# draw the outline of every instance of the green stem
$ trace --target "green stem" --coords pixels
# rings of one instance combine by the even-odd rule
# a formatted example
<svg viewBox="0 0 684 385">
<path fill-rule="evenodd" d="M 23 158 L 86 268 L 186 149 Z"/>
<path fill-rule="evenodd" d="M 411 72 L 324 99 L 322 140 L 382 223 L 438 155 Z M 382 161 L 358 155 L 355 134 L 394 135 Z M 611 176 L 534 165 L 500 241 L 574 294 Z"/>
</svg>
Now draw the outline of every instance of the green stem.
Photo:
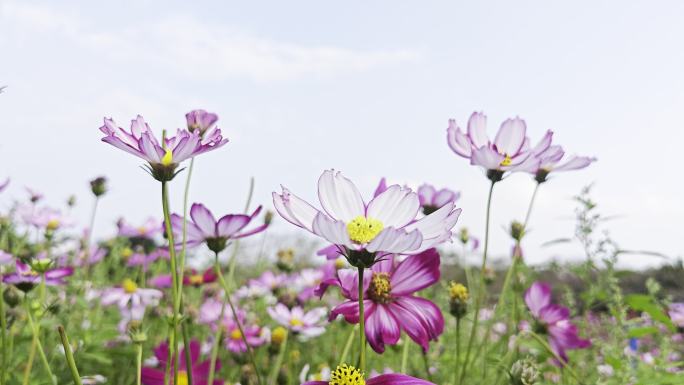
<svg viewBox="0 0 684 385">
<path fill-rule="evenodd" d="M 456 384 L 460 367 L 460 359 L 461 351 L 460 353 L 461 348 L 460 347 L 461 343 L 460 336 L 461 322 L 461 317 L 456 317 L 456 344 L 455 363 L 454 367 L 455 367 L 453 379 L 453 383 Z"/>
<path fill-rule="evenodd" d="M 173 361 L 170 365 L 173 365 L 173 384 L 176 385 L 178 384 L 178 334 L 179 316 L 178 287 L 178 273 L 176 261 L 175 245 L 174 241 L 173 232 L 170 220 L 170 216 L 168 190 L 167 182 L 162 182 L 162 205 L 167 238 L 168 239 L 170 262 L 172 273 L 172 287 L 173 309 L 173 327 L 169 337 L 172 353 L 171 357 Z"/>
<path fill-rule="evenodd" d="M 251 363 L 258 379 L 258 383 L 262 384 L 260 373 L 258 368 L 253 350 L 251 346 L 248 342 L 241 323 L 238 316 L 236 309 L 232 302 L 231 295 L 231 290 L 224 278 L 221 269 L 218 258 L 218 253 L 215 253 L 215 270 L 220 283 L 224 290 L 225 299 L 230 308 L 235 322 L 241 335 L 243 342 L 246 346 Z"/>
<path fill-rule="evenodd" d="M 410 345 L 410 340 L 408 336 L 409 335 L 405 336 L 403 344 L 404 344 L 402 352 L 401 369 L 401 373 L 406 374 L 407 372 L 408 360 L 408 356 Z"/>
<path fill-rule="evenodd" d="M 32 372 L 32 367 L 35 357 L 37 346 L 37 337 L 33 336 L 26 367 L 25 368 L 23 376 L 22 385 L 28 385 L 31 372 Z"/>
<path fill-rule="evenodd" d="M 286 331 L 285 336 L 281 345 L 280 344 L 279 352 L 275 364 L 271 370 L 267 383 L 269 385 L 276 385 L 281 366 L 282 366 L 286 352 L 289 336 L 289 332 Z"/>
<path fill-rule="evenodd" d="M 427 352 L 423 351 L 422 353 L 424 365 L 425 370 L 427 379 L 431 382 L 432 382 L 432 376 L 430 372 L 429 359 Z"/>
<path fill-rule="evenodd" d="M 354 325 L 351 329 L 344 347 L 339 363 L 340 366 L 347 363 L 347 358 L 353 342 L 353 339 L 357 329 L 358 329 L 358 325 Z"/>
<path fill-rule="evenodd" d="M 359 368 L 362 373 L 365 373 L 366 363 L 366 346 L 365 323 L 364 298 L 364 267 L 358 267 L 358 293 L 359 315 L 359 353 Z"/>
<path fill-rule="evenodd" d="M 137 371 L 136 380 L 136 385 L 141 385 L 141 376 L 142 364 L 143 348 L 142 343 L 136 343 L 136 367 Z"/>
<path fill-rule="evenodd" d="M 486 265 L 488 252 L 490 219 L 491 205 L 494 186 L 496 182 L 492 179 L 488 195 L 486 210 L 485 238 L 484 243 L 483 258 L 480 273 L 480 284 L 479 291 L 476 296 L 475 305 L 474 318 L 469 339 L 467 345 L 465 359 L 459 382 L 459 384 L 462 384 L 467 372 L 471 352 L 479 325 L 479 314 L 482 303 L 482 297 L 484 297 L 485 285 L 485 276 L 484 272 Z"/>
<path fill-rule="evenodd" d="M 39 336 L 40 331 L 34 321 L 32 316 L 29 302 L 25 295 L 24 300 L 25 308 L 27 313 L 27 317 L 29 322 L 29 326 L 33 334 L 33 337 L 36 343 L 37 350 L 42 361 L 46 371 L 49 377 L 51 382 L 55 385 L 57 384 L 56 379 L 51 371 L 49 363 L 46 356 L 41 342 Z"/>
<path fill-rule="evenodd" d="M 77 368 L 75 362 L 67 334 L 63 326 L 59 325 L 57 328 L 60 335 L 61 340 L 64 350 L 66 359 L 75 385 L 82 385 L 81 379 Z M 140 378 L 140 372 L 138 369 L 138 378 Z M 140 358 L 143 352 L 140 349 Z M 138 380 L 138 385 L 141 383 Z"/>
<path fill-rule="evenodd" d="M 223 320 L 225 311 L 225 303 L 223 303 L 221 309 L 220 315 L 218 319 L 219 320 L 217 324 L 216 331 L 211 353 L 210 366 L 207 384 L 212 384 L 215 376 L 215 368 L 219 349 L 221 342 L 222 336 L 222 332 L 221 321 Z"/>
<path fill-rule="evenodd" d="M 5 311 L 4 306 L 4 299 L 0 297 L 0 350 L 1 355 L 0 364 L 0 385 L 4 385 L 5 382 L 6 372 L 7 344 L 8 346 L 6 333 L 7 327 L 7 323 Z M 4 295 L 4 289 L 2 284 L 2 280 L 0 278 L 0 296 Z"/>
<path fill-rule="evenodd" d="M 558 362 L 563 363 L 563 359 L 551 348 L 547 341 L 536 333 L 532 332 L 528 333 L 548 351 Z M 562 369 L 567 370 L 571 375 L 579 384 L 583 384 L 583 383 L 577 374 L 572 367 L 566 363 L 562 365 Z"/>
<path fill-rule="evenodd" d="M 81 261 L 85 267 L 85 280 L 88 281 L 90 280 L 91 268 L 88 258 L 90 257 L 90 247 L 92 240 L 95 221 L 99 199 L 100 198 L 96 196 L 94 200 L 93 207 L 91 213 L 89 226 L 88 231 L 85 242 L 84 249 L 83 261 Z"/>
<path fill-rule="evenodd" d="M 186 370 L 187 382 L 188 385 L 193 385 L 193 377 L 192 370 L 189 369 L 193 367 L 192 364 L 192 359 L 191 355 L 190 342 L 188 330 L 188 324 L 189 320 L 185 320 L 181 322 L 181 330 L 183 339 L 186 367 L 189 370 Z"/>
</svg>

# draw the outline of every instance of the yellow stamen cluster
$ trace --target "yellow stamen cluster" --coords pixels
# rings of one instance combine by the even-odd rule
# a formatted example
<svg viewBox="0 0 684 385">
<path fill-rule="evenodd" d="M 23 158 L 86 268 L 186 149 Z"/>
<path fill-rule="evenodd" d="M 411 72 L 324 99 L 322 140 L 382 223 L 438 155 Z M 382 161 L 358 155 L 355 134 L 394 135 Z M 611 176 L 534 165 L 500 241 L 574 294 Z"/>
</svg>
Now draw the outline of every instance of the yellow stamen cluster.
<svg viewBox="0 0 684 385">
<path fill-rule="evenodd" d="M 376 302 L 387 303 L 391 301 L 391 284 L 390 279 L 388 273 L 373 273 L 369 287 L 368 292 L 370 298 Z"/>
<path fill-rule="evenodd" d="M 242 338 L 242 334 L 239 329 L 235 328 L 237 329 L 232 330 L 230 334 L 230 338 L 233 340 L 241 340 Z"/>
<path fill-rule="evenodd" d="M 512 162 L 512 161 L 511 157 L 507 154 L 506 153 L 504 159 L 500 162 L 500 166 L 510 166 Z"/>
<path fill-rule="evenodd" d="M 48 221 L 46 226 L 47 230 L 56 230 L 60 225 L 60 224 L 59 220 L 55 219 L 52 219 Z"/>
<path fill-rule="evenodd" d="M 131 248 L 125 247 L 121 252 L 121 257 L 126 260 L 131 256 L 133 255 L 133 251 Z"/>
<path fill-rule="evenodd" d="M 364 378 L 364 374 L 358 369 L 352 366 L 350 366 L 343 364 L 337 367 L 331 374 L 331 380 L 329 381 L 329 385 L 365 385 L 366 383 Z"/>
<path fill-rule="evenodd" d="M 290 248 L 288 249 L 282 249 L 277 252 L 277 255 L 278 261 L 285 263 L 292 263 L 294 260 L 294 250 Z"/>
<path fill-rule="evenodd" d="M 177 385 L 187 385 L 189 384 L 187 372 L 184 370 L 179 370 L 178 373 Z"/>
<path fill-rule="evenodd" d="M 125 293 L 131 294 L 136 292 L 138 288 L 137 284 L 132 280 L 127 278 L 122 282 L 122 287 Z"/>
<path fill-rule="evenodd" d="M 450 282 L 448 290 L 449 290 L 449 296 L 452 301 L 467 302 L 469 298 L 469 293 L 467 288 L 462 284 L 454 282 Z"/>
<path fill-rule="evenodd" d="M 376 219 L 359 216 L 347 224 L 347 230 L 351 240 L 357 243 L 367 243 L 371 241 L 383 230 L 384 226 L 382 222 Z"/>
<path fill-rule="evenodd" d="M 347 265 L 346 261 L 344 257 L 340 257 L 335 260 L 335 268 L 338 270 L 347 267 Z"/>
<path fill-rule="evenodd" d="M 172 150 L 168 148 L 166 148 L 165 151 L 165 153 L 161 160 L 161 164 L 164 166 L 169 166 L 172 164 L 173 164 Z"/>
<path fill-rule="evenodd" d="M 204 279 L 203 275 L 199 274 L 193 274 L 188 277 L 189 283 L 193 285 L 200 285 L 204 283 Z"/>
<path fill-rule="evenodd" d="M 271 343 L 277 345 L 283 343 L 287 335 L 287 331 L 284 327 L 280 326 L 277 326 L 271 333 Z"/>
<path fill-rule="evenodd" d="M 141 226 L 137 228 L 137 230 L 140 235 L 144 235 L 147 231 L 147 228 L 143 226 Z"/>
<path fill-rule="evenodd" d="M 296 318 L 292 318 L 289 322 L 292 327 L 296 327 L 303 326 L 304 324 L 300 319 Z"/>
</svg>

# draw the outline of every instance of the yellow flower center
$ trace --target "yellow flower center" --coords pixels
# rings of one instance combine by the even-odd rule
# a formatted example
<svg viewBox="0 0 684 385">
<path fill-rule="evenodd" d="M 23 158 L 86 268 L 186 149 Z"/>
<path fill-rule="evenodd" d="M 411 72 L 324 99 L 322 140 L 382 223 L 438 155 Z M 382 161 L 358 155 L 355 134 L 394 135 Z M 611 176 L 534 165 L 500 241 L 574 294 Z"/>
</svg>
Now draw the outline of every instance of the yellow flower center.
<svg viewBox="0 0 684 385">
<path fill-rule="evenodd" d="M 347 224 L 347 230 L 351 240 L 357 243 L 367 243 L 371 241 L 383 230 L 384 226 L 382 222 L 376 219 L 359 216 Z"/>
<path fill-rule="evenodd" d="M 335 369 L 331 374 L 331 379 L 328 385 L 364 385 L 366 384 L 363 373 L 358 369 L 352 366 L 347 366 L 346 364 L 342 364 Z"/>
<path fill-rule="evenodd" d="M 278 326 L 272 331 L 271 336 L 271 342 L 274 344 L 278 344 L 276 345 L 283 343 L 287 335 L 287 331 L 284 327 Z"/>
<path fill-rule="evenodd" d="M 184 370 L 179 370 L 178 373 L 178 378 L 177 385 L 187 385 L 189 384 L 188 380 L 188 376 L 186 371 Z"/>
<path fill-rule="evenodd" d="M 140 235 L 144 235 L 145 234 L 147 230 L 146 227 L 142 226 L 140 227 L 138 227 L 137 230 Z"/>
<path fill-rule="evenodd" d="M 123 259 L 127 259 L 133 254 L 133 250 L 127 247 L 121 251 L 121 257 L 125 258 Z"/>
<path fill-rule="evenodd" d="M 131 294 L 136 292 L 138 288 L 137 284 L 132 280 L 127 278 L 122 283 L 122 287 L 125 293 Z"/>
<path fill-rule="evenodd" d="M 338 270 L 346 267 L 347 266 L 345 258 L 341 257 L 335 260 L 335 268 Z"/>
<path fill-rule="evenodd" d="M 173 164 L 172 150 L 168 148 L 166 148 L 165 151 L 165 153 L 161 160 L 161 164 L 164 166 L 168 166 L 172 164 Z"/>
<path fill-rule="evenodd" d="M 188 277 L 189 281 L 190 284 L 195 285 L 201 285 L 203 282 L 204 284 L 204 279 L 203 275 L 199 274 L 193 274 Z"/>
<path fill-rule="evenodd" d="M 512 161 L 511 157 L 507 154 L 506 153 L 504 159 L 500 162 L 500 166 L 510 166 L 512 162 Z"/>
<path fill-rule="evenodd" d="M 302 321 L 297 318 L 292 318 L 289 323 L 290 323 L 291 326 L 296 327 L 303 326 L 304 324 Z"/>
<path fill-rule="evenodd" d="M 449 296 L 451 300 L 462 302 L 466 302 L 469 297 L 468 289 L 463 285 L 459 283 L 451 282 L 449 285 Z"/>
<path fill-rule="evenodd" d="M 369 291 L 369 296 L 373 301 L 383 303 L 387 303 L 391 301 L 391 285 L 388 273 L 373 273 L 368 291 Z"/>
<path fill-rule="evenodd" d="M 230 338 L 233 340 L 241 340 L 242 338 L 242 334 L 239 329 L 234 329 L 230 334 Z"/>
<path fill-rule="evenodd" d="M 55 219 L 52 219 L 47 222 L 46 228 L 49 230 L 56 230 L 59 226 L 60 224 L 59 220 Z"/>
</svg>

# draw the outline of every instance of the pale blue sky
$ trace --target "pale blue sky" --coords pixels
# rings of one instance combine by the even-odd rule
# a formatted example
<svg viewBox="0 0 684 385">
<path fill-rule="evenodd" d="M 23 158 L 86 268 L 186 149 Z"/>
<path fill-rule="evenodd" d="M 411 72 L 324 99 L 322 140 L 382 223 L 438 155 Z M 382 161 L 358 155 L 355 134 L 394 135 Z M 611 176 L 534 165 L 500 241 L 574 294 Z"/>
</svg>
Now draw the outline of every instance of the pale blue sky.
<svg viewBox="0 0 684 385">
<path fill-rule="evenodd" d="M 337 3 L 314 1 L 233 2 L 71 1 L 51 2 L 0 0 L 0 83 L 9 86 L 0 97 L 3 139 L 0 143 L 1 178 L 11 176 L 14 184 L 1 200 L 22 196 L 24 184 L 45 191 L 52 203 L 60 203 L 71 193 L 80 194 L 81 206 L 75 213 L 84 222 L 90 206 L 86 180 L 103 173 L 110 178 L 111 191 L 103 202 L 98 228 L 104 231 L 120 214 L 137 221 L 160 212 L 158 185 L 137 166 L 142 162 L 99 141 L 102 116 L 111 116 L 124 127 L 139 112 L 156 129 L 181 127 L 185 111 L 201 107 L 220 114 L 220 126 L 232 141 L 221 150 L 199 157 L 191 195 L 217 212 L 240 211 L 250 175 L 257 178 L 256 200 L 271 208 L 270 193 L 282 183 L 306 199 L 314 199 L 317 178 L 325 167 L 340 169 L 370 195 L 379 177 L 416 186 L 424 181 L 461 190 L 462 223 L 481 235 L 487 182 L 479 171 L 451 152 L 444 141 L 447 120 L 454 117 L 462 125 L 473 110 L 484 110 L 489 116 L 491 136 L 502 119 L 517 115 L 525 118 L 534 141 L 548 128 L 556 131 L 556 141 L 572 153 L 597 156 L 600 160 L 587 170 L 562 175 L 543 186 L 532 220 L 527 253 L 531 262 L 579 256 L 579 248 L 540 249 L 543 241 L 572 234 L 573 203 L 569 199 L 585 184 L 596 181 L 595 196 L 606 214 L 619 216 L 611 225 L 612 234 L 626 248 L 657 250 L 672 256 L 682 256 L 681 225 L 684 215 L 680 169 L 684 151 L 681 113 L 684 101 L 683 3 L 679 1 L 467 2 L 350 1 Z M 516 175 L 497 186 L 493 216 L 493 251 L 497 256 L 507 254 L 511 245 L 501 227 L 523 215 L 534 184 L 526 175 Z M 659 261 L 643 257 L 624 257 L 627 265 L 643 265 Z M 272 231 L 282 233 L 294 230 L 281 222 Z M 178 199 L 182 188 L 180 178 L 172 187 Z"/>
</svg>

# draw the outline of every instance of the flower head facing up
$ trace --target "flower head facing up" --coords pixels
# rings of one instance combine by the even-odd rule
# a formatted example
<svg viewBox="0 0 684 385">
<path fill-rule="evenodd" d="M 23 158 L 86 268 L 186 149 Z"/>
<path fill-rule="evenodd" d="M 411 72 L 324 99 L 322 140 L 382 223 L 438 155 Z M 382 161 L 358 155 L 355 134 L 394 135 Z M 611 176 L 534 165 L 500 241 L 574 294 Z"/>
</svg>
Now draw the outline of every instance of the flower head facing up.
<svg viewBox="0 0 684 385">
<path fill-rule="evenodd" d="M 69 267 L 51 269 L 52 263 L 48 260 L 39 257 L 34 264 L 28 265 L 16 260 L 15 265 L 15 272 L 7 274 L 3 277 L 3 282 L 14 285 L 19 289 L 25 292 L 29 291 L 41 282 L 43 274 L 45 278 L 45 284 L 49 286 L 60 286 L 65 284 L 64 278 L 73 275 L 73 268 Z M 46 263 L 42 262 L 49 261 Z"/>
<path fill-rule="evenodd" d="M 310 310 L 305 312 L 301 307 L 296 306 L 291 309 L 279 302 L 275 307 L 271 307 L 267 309 L 270 316 L 278 323 L 282 326 L 287 328 L 298 334 L 304 339 L 315 337 L 321 335 L 326 329 L 320 324 L 326 313 L 326 309 L 321 307 Z"/>
<path fill-rule="evenodd" d="M 423 184 L 418 188 L 417 192 L 422 210 L 425 215 L 429 215 L 450 202 L 456 203 L 454 202 L 460 197 L 460 193 L 444 188 L 438 191 L 434 186 L 427 184 Z"/>
<path fill-rule="evenodd" d="M 256 234 L 265 230 L 268 225 L 262 224 L 250 230 L 244 230 L 249 223 L 258 216 L 262 208 L 260 205 L 251 215 L 235 214 L 228 214 L 216 220 L 213 214 L 202 204 L 198 203 L 194 203 L 191 208 L 190 213 L 190 220 L 186 222 L 187 230 L 187 246 L 195 246 L 206 243 L 210 250 L 218 253 L 226 247 L 229 240 L 241 238 Z M 171 222 L 175 238 L 181 242 L 183 229 L 183 217 L 174 213 L 171 217 Z"/>
<path fill-rule="evenodd" d="M 396 265 L 394 256 L 387 256 L 371 267 L 369 274 L 364 275 L 365 331 L 370 345 L 376 352 L 383 353 L 386 344 L 393 345 L 398 343 L 402 329 L 427 352 L 430 340 L 436 340 L 443 331 L 444 321 L 441 311 L 432 301 L 413 295 L 418 291 L 426 288 L 438 282 L 440 275 L 440 256 L 434 248 L 411 256 Z M 330 321 L 342 314 L 347 322 L 355 323 L 359 322 L 358 291 L 358 272 L 354 269 L 343 269 L 338 271 L 336 279 L 322 282 L 322 286 L 334 285 L 339 286 L 342 294 L 347 300 L 331 310 Z"/>
<path fill-rule="evenodd" d="M 118 307 L 123 308 L 130 306 L 135 307 L 141 307 L 156 306 L 161 298 L 163 294 L 160 290 L 145 288 L 141 288 L 132 280 L 127 278 L 122 281 L 120 286 L 107 289 L 103 291 L 101 298 L 101 304 L 105 306 L 116 304 Z"/>
<path fill-rule="evenodd" d="M 341 364 L 335 370 L 331 372 L 329 381 L 311 381 L 305 382 L 301 385 L 435 385 L 432 383 L 424 380 L 401 374 L 395 373 L 390 373 L 378 375 L 365 380 L 365 374 L 360 370 L 352 366 Z"/>
<path fill-rule="evenodd" d="M 199 341 L 192 340 L 189 347 L 191 367 L 187 368 L 185 357 L 185 349 L 181 349 L 179 353 L 178 380 L 179 385 L 188 384 L 188 372 L 192 373 L 192 377 L 195 384 L 219 385 L 224 384 L 222 380 L 215 379 L 212 384 L 207 384 L 212 361 L 208 360 L 200 361 L 201 353 L 201 346 Z M 164 385 L 165 373 L 170 353 L 168 344 L 164 342 L 154 349 L 155 360 L 158 364 L 154 367 L 142 367 L 142 384 L 147 385 Z M 218 373 L 221 367 L 220 359 L 215 362 L 215 372 Z M 172 358 L 171 367 L 173 373 L 173 364 L 176 360 Z"/>
<path fill-rule="evenodd" d="M 577 170 L 585 168 L 597 160 L 595 157 L 578 156 L 574 155 L 569 157 L 565 157 L 565 152 L 561 146 L 557 145 L 552 145 L 553 132 L 549 130 L 540 141 L 539 143 L 530 150 L 530 155 L 520 167 L 524 171 L 533 174 L 537 183 L 542 183 L 546 182 L 548 175 L 553 172 Z"/>
<path fill-rule="evenodd" d="M 366 205 L 356 186 L 339 172 L 328 170 L 321 175 L 318 184 L 318 195 L 323 210 L 318 210 L 283 187 L 282 194 L 273 193 L 273 199 L 276 210 L 286 221 L 305 229 L 329 241 L 356 267 L 369 267 L 375 263 L 376 256 L 393 253 L 400 254 L 416 254 L 451 239 L 452 231 L 462 209 L 456 209 L 453 202 L 449 202 L 435 212 L 416 220 L 420 207 L 419 196 L 410 189 L 396 185 L 390 186 L 380 192 Z"/>
<path fill-rule="evenodd" d="M 450 147 L 457 155 L 470 159 L 471 165 L 476 165 L 484 168 L 488 173 L 488 178 L 495 182 L 503 177 L 504 172 L 511 171 L 521 171 L 520 167 L 530 155 L 529 150 L 529 140 L 526 136 L 526 122 L 519 118 L 508 119 L 502 123 L 494 140 L 490 140 L 486 131 L 486 123 L 487 117 L 481 112 L 473 112 L 469 119 L 465 134 L 452 118 L 447 129 L 447 141 Z"/>
<path fill-rule="evenodd" d="M 108 118 L 104 118 L 104 124 L 100 129 L 105 135 L 103 141 L 134 155 L 148 162 L 148 170 L 155 179 L 163 182 L 170 181 L 175 176 L 178 165 L 184 161 L 195 156 L 223 146 L 228 140 L 223 138 L 219 129 L 215 129 L 212 134 L 204 137 L 197 131 L 177 130 L 176 136 L 165 138 L 158 140 L 142 117 L 138 115 L 131 123 L 131 127 L 129 131 L 117 126 L 113 120 Z"/>
<path fill-rule="evenodd" d="M 548 335 L 549 344 L 553 351 L 560 357 L 563 362 L 559 362 L 561 365 L 568 362 L 568 357 L 566 351 L 572 349 L 581 349 L 591 346 L 591 341 L 579 338 L 577 327 L 570 322 L 570 312 L 568 308 L 551 303 L 551 288 L 547 283 L 535 282 L 526 292 L 524 298 L 526 304 L 536 322 L 534 328 L 536 332 Z"/>
</svg>

